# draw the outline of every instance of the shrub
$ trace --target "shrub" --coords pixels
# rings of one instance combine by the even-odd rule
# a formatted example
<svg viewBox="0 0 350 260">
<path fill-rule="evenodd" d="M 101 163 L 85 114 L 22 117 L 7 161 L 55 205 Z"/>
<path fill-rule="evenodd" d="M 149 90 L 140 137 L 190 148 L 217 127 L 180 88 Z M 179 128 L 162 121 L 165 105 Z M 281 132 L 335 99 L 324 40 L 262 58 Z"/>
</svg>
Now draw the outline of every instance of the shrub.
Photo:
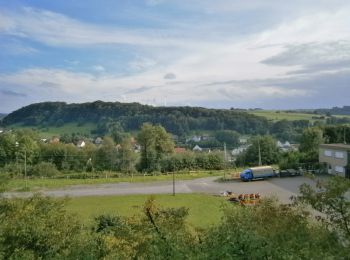
<svg viewBox="0 0 350 260">
<path fill-rule="evenodd" d="M 57 175 L 61 174 L 60 173 L 60 171 L 58 171 L 55 165 L 55 164 L 47 162 L 40 162 L 31 168 L 29 172 L 29 175 L 44 177 L 49 177 Z"/>
</svg>

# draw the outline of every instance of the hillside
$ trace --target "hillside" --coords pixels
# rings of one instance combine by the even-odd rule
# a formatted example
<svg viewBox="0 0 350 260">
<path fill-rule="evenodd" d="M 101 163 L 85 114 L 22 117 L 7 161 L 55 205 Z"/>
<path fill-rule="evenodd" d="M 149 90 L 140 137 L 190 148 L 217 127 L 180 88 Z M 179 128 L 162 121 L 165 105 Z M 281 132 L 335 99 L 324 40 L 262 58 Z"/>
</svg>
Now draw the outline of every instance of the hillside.
<svg viewBox="0 0 350 260">
<path fill-rule="evenodd" d="M 143 123 L 148 122 L 162 125 L 173 134 L 182 135 L 196 130 L 209 131 L 226 129 L 235 130 L 242 134 L 262 134 L 267 132 L 269 128 L 269 124 L 268 119 L 240 111 L 217 109 L 209 109 L 197 107 L 156 107 L 134 103 L 105 102 L 99 101 L 95 102 L 76 104 L 69 104 L 62 102 L 48 102 L 32 104 L 17 110 L 6 116 L 2 121 L 3 125 L 7 126 L 42 127 L 40 128 L 57 127 L 74 123 L 82 126 L 86 124 L 92 124 L 96 125 L 96 133 L 102 133 L 107 132 L 112 125 L 117 125 L 127 131 L 131 131 L 138 130 Z"/>
</svg>

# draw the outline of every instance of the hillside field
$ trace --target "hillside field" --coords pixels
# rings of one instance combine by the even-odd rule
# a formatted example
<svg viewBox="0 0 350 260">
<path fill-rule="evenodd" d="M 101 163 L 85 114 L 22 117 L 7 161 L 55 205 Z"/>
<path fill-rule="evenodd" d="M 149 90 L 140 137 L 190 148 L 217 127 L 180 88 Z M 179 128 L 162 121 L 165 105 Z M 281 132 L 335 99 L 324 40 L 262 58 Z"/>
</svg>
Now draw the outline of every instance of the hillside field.
<svg viewBox="0 0 350 260">
<path fill-rule="evenodd" d="M 319 114 L 306 113 L 298 112 L 292 112 L 276 110 L 255 110 L 253 111 L 248 111 L 248 113 L 258 116 L 260 116 L 264 117 L 268 120 L 273 121 L 287 120 L 289 121 L 304 120 L 313 121 L 311 122 L 320 121 L 325 121 L 325 119 L 320 118 L 323 117 L 327 118 L 327 116 Z M 350 118 L 350 116 L 344 115 L 331 115 L 333 116 L 341 118 L 346 117 L 346 118 Z"/>
</svg>

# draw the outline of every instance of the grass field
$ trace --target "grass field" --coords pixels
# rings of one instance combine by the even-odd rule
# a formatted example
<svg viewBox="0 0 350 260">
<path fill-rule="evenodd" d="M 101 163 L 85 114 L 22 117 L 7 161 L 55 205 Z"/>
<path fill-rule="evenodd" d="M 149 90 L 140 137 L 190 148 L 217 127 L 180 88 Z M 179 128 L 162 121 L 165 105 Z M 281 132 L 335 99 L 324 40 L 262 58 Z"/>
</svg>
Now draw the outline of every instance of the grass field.
<svg viewBox="0 0 350 260">
<path fill-rule="evenodd" d="M 27 189 L 26 186 L 26 181 L 23 179 L 11 179 L 7 186 L 7 191 L 27 191 L 29 190 L 34 191 L 42 189 L 50 189 L 61 188 L 74 185 L 89 185 L 109 183 L 132 182 L 142 182 L 163 181 L 172 180 L 172 173 L 167 175 L 142 176 L 126 177 L 113 178 L 83 179 L 40 179 L 42 178 L 28 179 L 27 182 Z M 188 180 L 205 177 L 214 176 L 224 176 L 224 171 L 198 171 L 200 172 L 182 173 L 178 173 L 174 175 L 177 180 Z M 227 171 L 227 174 L 231 172 L 232 171 Z"/>
<path fill-rule="evenodd" d="M 317 121 L 325 121 L 325 119 L 321 119 L 322 115 L 312 114 L 313 113 L 292 112 L 283 111 L 271 110 L 255 110 L 253 111 L 248 111 L 248 113 L 267 118 L 269 120 L 273 121 L 286 120 L 290 121 L 301 120 L 306 120 L 314 122 Z M 350 116 L 346 115 L 333 115 L 331 116 L 340 117 L 345 117 L 350 118 Z M 327 118 L 326 115 L 325 118 Z"/>
<path fill-rule="evenodd" d="M 93 218 L 102 214 L 117 214 L 123 216 L 132 216 L 142 214 L 143 204 L 150 196 L 148 195 L 128 195 L 124 196 L 102 196 L 82 197 L 69 199 L 67 206 L 68 211 L 75 213 L 87 226 L 93 222 Z M 222 215 L 221 207 L 228 203 L 223 199 L 224 198 L 201 194 L 177 194 L 176 196 L 168 195 L 154 195 L 156 203 L 163 207 L 185 207 L 189 209 L 188 223 L 196 227 L 205 228 L 218 223 Z"/>
<path fill-rule="evenodd" d="M 268 119 L 273 121 L 286 120 L 292 121 L 297 120 L 308 120 L 312 121 L 319 120 L 321 119 L 315 119 L 312 117 L 318 117 L 319 115 L 303 113 L 299 113 L 295 112 L 292 113 L 284 111 L 263 110 L 262 110 L 259 110 L 255 111 L 249 111 L 249 113 L 259 116 L 262 116 Z"/>
</svg>

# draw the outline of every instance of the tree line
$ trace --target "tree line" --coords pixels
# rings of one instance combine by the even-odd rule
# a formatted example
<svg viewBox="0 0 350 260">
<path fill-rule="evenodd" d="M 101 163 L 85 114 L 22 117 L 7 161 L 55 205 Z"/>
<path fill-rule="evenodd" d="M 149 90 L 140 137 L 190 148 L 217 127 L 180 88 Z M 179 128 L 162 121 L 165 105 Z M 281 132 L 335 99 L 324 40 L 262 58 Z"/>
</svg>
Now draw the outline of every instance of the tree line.
<svg viewBox="0 0 350 260">
<path fill-rule="evenodd" d="M 223 169 L 224 165 L 224 160 L 221 152 L 214 152 L 209 154 L 201 153 L 196 153 L 189 151 L 179 154 L 174 153 L 175 144 L 170 134 L 161 125 L 154 125 L 146 123 L 141 128 L 136 140 L 129 135 L 123 134 L 118 143 L 111 136 L 105 136 L 101 144 L 96 145 L 87 141 L 85 146 L 81 148 L 72 143 L 47 143 L 41 142 L 38 133 L 27 129 L 7 132 L 0 135 L 0 170 L 8 174 L 13 177 L 17 177 L 23 175 L 25 170 L 28 176 L 49 177 L 56 176 L 62 173 L 77 173 L 71 177 L 85 177 L 84 172 L 95 173 L 97 177 L 101 172 L 106 171 L 119 172 L 125 174 L 132 174 L 138 171 L 143 173 L 168 172 L 184 170 L 196 170 L 201 169 L 210 170 Z M 140 145 L 140 151 L 134 149 Z"/>
</svg>

